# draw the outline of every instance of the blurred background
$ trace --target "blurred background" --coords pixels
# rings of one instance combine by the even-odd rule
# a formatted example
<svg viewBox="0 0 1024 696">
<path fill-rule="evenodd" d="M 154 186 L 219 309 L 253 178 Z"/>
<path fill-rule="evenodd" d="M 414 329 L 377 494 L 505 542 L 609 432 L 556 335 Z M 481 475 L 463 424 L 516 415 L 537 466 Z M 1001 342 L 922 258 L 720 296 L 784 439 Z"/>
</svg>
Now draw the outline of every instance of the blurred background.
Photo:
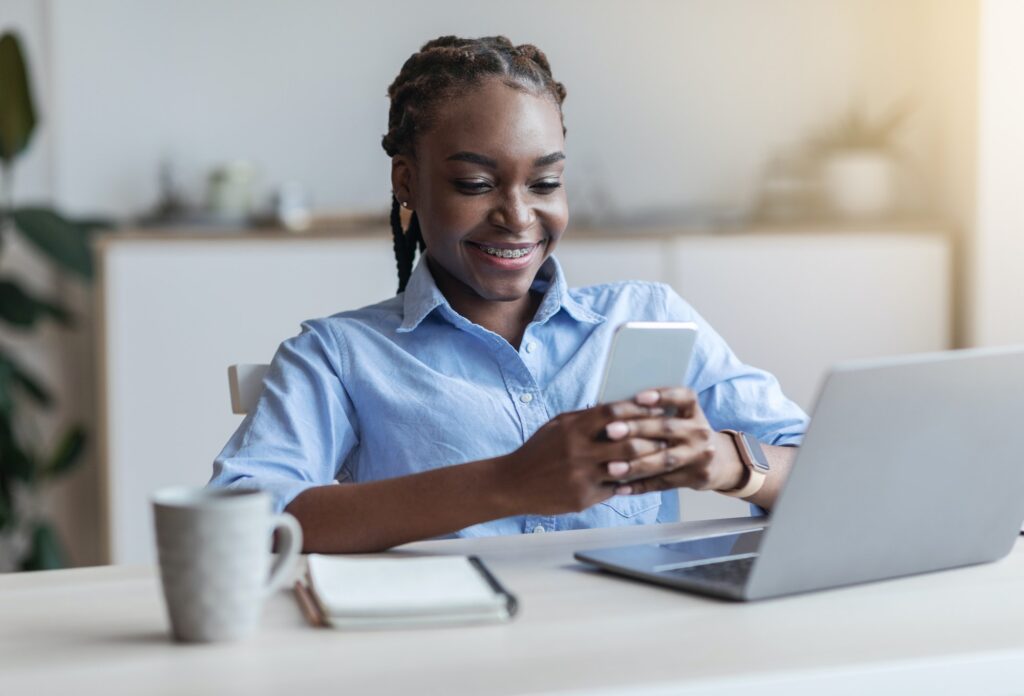
<svg viewBox="0 0 1024 696">
<path fill-rule="evenodd" d="M 386 89 L 408 56 L 436 35 L 503 35 L 544 49 L 569 94 L 565 105 L 571 232 L 559 255 L 573 285 L 632 277 L 669 282 L 717 327 L 743 359 L 776 372 L 787 392 L 809 410 L 825 368 L 839 360 L 952 348 L 1024 342 L 1024 203 L 1016 188 L 1024 178 L 1024 102 L 1019 93 L 1024 4 L 1015 0 L 524 0 L 518 3 L 174 0 L 0 0 L 0 122 L 4 221 L 0 266 L 0 570 L 152 560 L 147 495 L 162 484 L 206 482 L 212 460 L 240 420 L 230 412 L 225 371 L 230 363 L 268 363 L 278 343 L 297 332 L 301 320 L 374 302 L 395 293 L 396 278 L 386 214 L 390 201 L 389 162 L 379 145 L 387 119 Z M 684 497 L 683 517 L 743 514 L 710 493 Z"/>
</svg>

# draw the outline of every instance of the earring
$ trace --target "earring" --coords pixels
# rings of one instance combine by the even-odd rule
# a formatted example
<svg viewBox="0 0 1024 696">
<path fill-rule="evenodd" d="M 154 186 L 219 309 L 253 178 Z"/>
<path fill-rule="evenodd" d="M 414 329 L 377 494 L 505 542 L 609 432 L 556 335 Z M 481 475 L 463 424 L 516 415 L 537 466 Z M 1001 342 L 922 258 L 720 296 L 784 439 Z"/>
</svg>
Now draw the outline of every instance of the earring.
<svg viewBox="0 0 1024 696">
<path fill-rule="evenodd" d="M 401 204 L 402 207 L 408 209 L 409 206 L 407 201 L 402 201 Z"/>
</svg>

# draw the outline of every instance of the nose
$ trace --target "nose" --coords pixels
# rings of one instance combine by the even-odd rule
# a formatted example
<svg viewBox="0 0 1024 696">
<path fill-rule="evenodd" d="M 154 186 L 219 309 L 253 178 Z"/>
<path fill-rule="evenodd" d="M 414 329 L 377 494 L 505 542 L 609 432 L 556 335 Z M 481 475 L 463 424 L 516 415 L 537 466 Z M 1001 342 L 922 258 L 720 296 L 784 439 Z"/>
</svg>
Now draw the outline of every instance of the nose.
<svg viewBox="0 0 1024 696">
<path fill-rule="evenodd" d="M 502 198 L 500 203 L 490 212 L 489 221 L 496 226 L 514 233 L 520 233 L 533 227 L 536 221 L 536 212 L 520 191 L 510 191 Z"/>
</svg>

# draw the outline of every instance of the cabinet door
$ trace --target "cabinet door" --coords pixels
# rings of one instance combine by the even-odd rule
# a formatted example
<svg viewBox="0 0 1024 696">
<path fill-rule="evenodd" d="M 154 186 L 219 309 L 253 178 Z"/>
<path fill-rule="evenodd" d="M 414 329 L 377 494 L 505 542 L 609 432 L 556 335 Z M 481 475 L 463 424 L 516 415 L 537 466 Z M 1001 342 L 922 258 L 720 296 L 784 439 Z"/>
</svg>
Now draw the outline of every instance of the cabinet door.
<svg viewBox="0 0 1024 696">
<path fill-rule="evenodd" d="M 929 234 L 805 234 L 739 235 L 676 239 L 671 250 L 672 285 L 721 333 L 742 360 L 776 374 L 788 396 L 809 411 L 820 383 L 827 369 L 839 361 L 946 349 L 950 347 L 951 310 L 948 243 L 942 236 Z"/>
</svg>

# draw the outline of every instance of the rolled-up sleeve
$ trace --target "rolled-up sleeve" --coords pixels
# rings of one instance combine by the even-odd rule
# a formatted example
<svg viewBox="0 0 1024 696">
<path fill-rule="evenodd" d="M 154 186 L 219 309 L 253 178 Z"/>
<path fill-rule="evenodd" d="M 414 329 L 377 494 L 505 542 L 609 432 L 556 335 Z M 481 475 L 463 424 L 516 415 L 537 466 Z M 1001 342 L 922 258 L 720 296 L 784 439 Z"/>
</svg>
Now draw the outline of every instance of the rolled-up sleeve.
<svg viewBox="0 0 1024 696">
<path fill-rule="evenodd" d="M 673 320 L 692 321 L 698 325 L 698 335 L 686 382 L 697 393 L 702 408 L 711 426 L 716 430 L 733 429 L 749 433 L 764 443 L 774 445 L 799 445 L 809 422 L 807 414 L 794 402 L 786 397 L 777 379 L 770 373 L 743 363 L 704 318 L 666 285 L 666 311 Z"/>
<path fill-rule="evenodd" d="M 339 344 L 328 328 L 317 322 L 306 322 L 301 334 L 283 342 L 276 353 L 265 378 L 263 391 L 253 411 L 249 413 L 215 460 L 209 486 L 261 490 L 271 494 L 276 512 L 282 511 L 295 497 L 308 488 L 331 483 L 336 479 L 347 456 L 359 441 L 353 404 L 346 391 L 338 368 L 342 363 Z"/>
</svg>

